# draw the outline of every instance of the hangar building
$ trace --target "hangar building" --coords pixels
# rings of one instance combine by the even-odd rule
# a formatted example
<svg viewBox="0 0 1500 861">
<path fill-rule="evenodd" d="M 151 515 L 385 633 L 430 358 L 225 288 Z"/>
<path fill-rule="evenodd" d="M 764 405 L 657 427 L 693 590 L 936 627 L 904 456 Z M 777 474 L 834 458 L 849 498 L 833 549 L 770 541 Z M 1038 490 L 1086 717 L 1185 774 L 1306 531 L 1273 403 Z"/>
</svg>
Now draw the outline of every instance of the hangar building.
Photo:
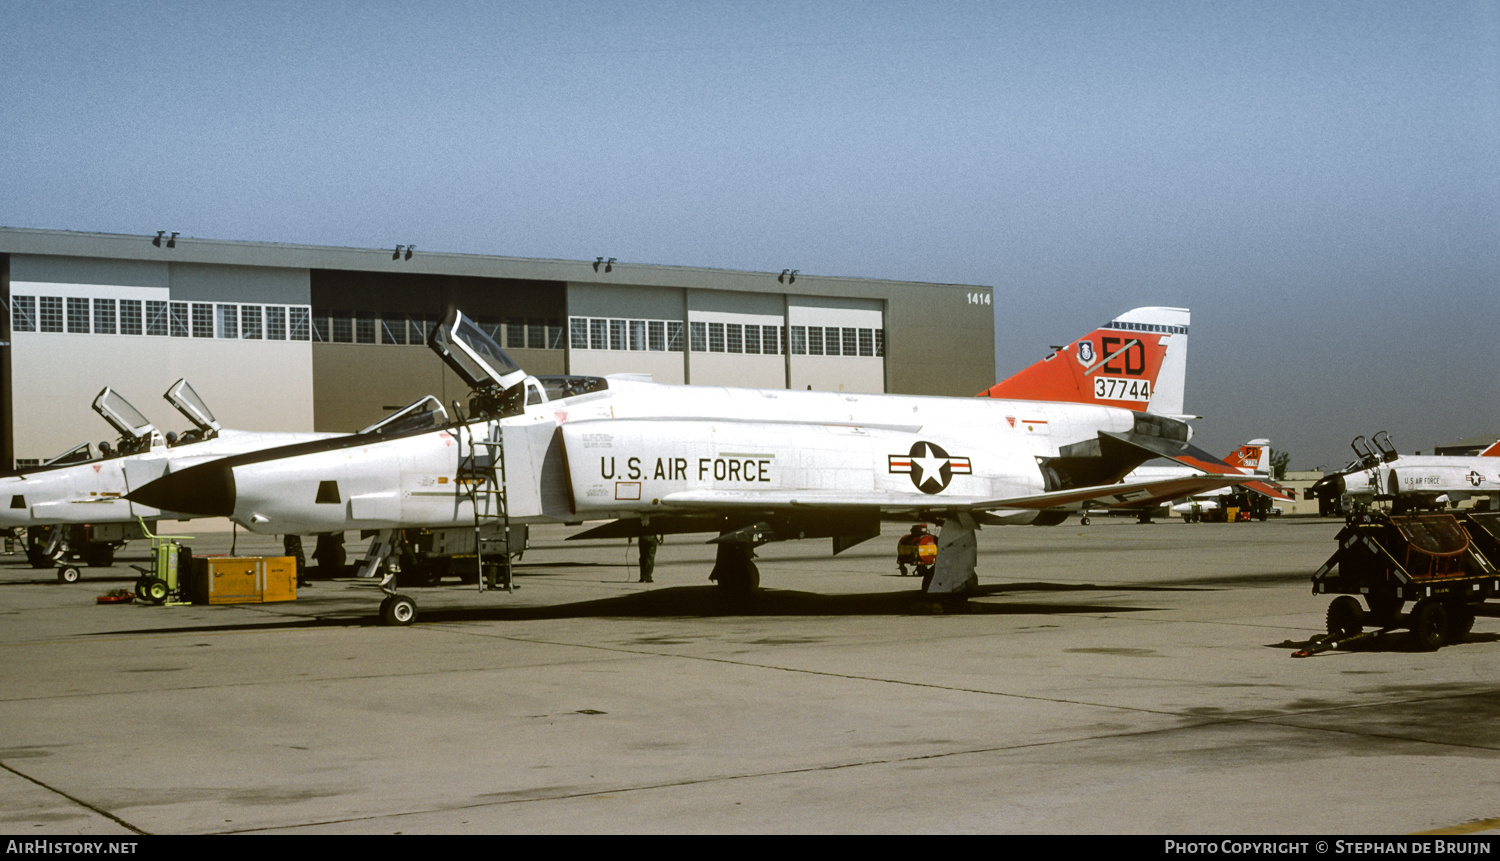
<svg viewBox="0 0 1500 861">
<path fill-rule="evenodd" d="M 388 249 L 362 249 L 9 228 L 0 228 L 0 292 L 6 307 L 0 338 L 0 462 L 25 466 L 48 459 L 85 440 L 112 439 L 113 433 L 88 407 L 105 385 L 118 392 L 162 430 L 187 430 L 187 423 L 160 397 L 178 378 L 186 378 L 226 428 L 352 432 L 425 395 L 464 400 L 468 389 L 424 346 L 427 333 L 453 307 L 476 319 L 530 374 L 637 374 L 665 383 L 967 396 L 993 384 L 994 332 L 992 288 L 611 262 L 554 260 Z"/>
</svg>

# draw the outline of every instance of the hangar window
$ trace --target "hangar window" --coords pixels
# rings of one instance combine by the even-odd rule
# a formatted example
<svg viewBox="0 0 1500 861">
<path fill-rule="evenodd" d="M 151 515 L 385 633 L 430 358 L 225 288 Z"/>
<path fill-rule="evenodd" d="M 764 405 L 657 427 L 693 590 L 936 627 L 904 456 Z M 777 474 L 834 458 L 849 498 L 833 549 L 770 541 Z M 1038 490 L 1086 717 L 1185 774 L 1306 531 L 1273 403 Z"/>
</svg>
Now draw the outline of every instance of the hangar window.
<svg viewBox="0 0 1500 861">
<path fill-rule="evenodd" d="M 870 340 L 870 347 L 866 347 L 866 339 L 870 338 L 869 330 L 861 330 L 853 328 L 843 328 L 843 349 L 844 355 L 854 355 L 869 356 L 873 355 L 873 342 Z"/>
<path fill-rule="evenodd" d="M 702 322 L 690 322 L 689 329 L 691 351 L 698 352 L 704 352 L 708 350 L 708 345 L 707 324 Z"/>
<path fill-rule="evenodd" d="M 613 319 L 609 321 L 609 349 L 622 351 L 627 349 L 626 330 L 626 320 Z"/>
<path fill-rule="evenodd" d="M 286 325 L 285 308 L 278 306 L 264 306 L 266 339 L 271 340 L 284 340 L 286 336 Z"/>
<path fill-rule="evenodd" d="M 595 318 L 589 319 L 589 349 L 598 350 L 602 350 L 607 349 L 607 336 L 606 332 L 607 324 L 606 320 Z"/>
<path fill-rule="evenodd" d="M 40 332 L 55 332 L 59 333 L 63 331 L 63 301 L 61 297 L 54 297 L 44 296 L 39 298 L 39 318 Z"/>
<path fill-rule="evenodd" d="M 804 355 L 808 353 L 807 332 L 807 328 L 803 326 L 791 326 L 789 329 L 789 344 L 790 352 L 794 355 Z"/>
<path fill-rule="evenodd" d="M 90 330 L 90 303 L 88 298 L 67 297 L 67 332 L 77 334 L 88 334 Z"/>
<path fill-rule="evenodd" d="M 548 341 L 546 335 L 547 326 L 544 320 L 538 319 L 527 319 L 527 346 L 531 349 L 546 349 Z"/>
<path fill-rule="evenodd" d="M 824 355 L 823 334 L 823 327 L 808 327 L 808 338 L 807 353 L 810 355 Z"/>
<path fill-rule="evenodd" d="M 642 320 L 628 320 L 629 338 L 629 349 L 633 351 L 643 351 L 647 349 L 647 328 L 646 321 Z"/>
<path fill-rule="evenodd" d="M 94 328 L 95 334 L 116 334 L 116 299 L 99 299 L 93 299 Z"/>
<path fill-rule="evenodd" d="M 219 304 L 217 308 L 217 337 L 222 338 L 235 339 L 239 338 L 239 329 L 238 325 L 239 309 L 237 305 Z"/>
<path fill-rule="evenodd" d="M 684 348 L 683 339 L 683 324 L 679 321 L 666 321 L 667 341 L 667 351 L 682 352 Z"/>
<path fill-rule="evenodd" d="M 192 337 L 199 338 L 214 338 L 214 306 L 209 303 L 192 303 L 191 308 Z"/>
<path fill-rule="evenodd" d="M 780 327 L 768 325 L 763 325 L 761 329 L 762 333 L 762 352 L 766 354 L 780 354 L 784 353 Z"/>
<path fill-rule="evenodd" d="M 744 340 L 745 352 L 751 354 L 759 354 L 761 350 L 760 333 L 761 327 L 758 325 L 745 325 Z"/>
<path fill-rule="evenodd" d="M 330 338 L 333 343 L 353 343 L 353 322 L 351 313 L 347 311 L 333 311 L 329 313 Z"/>
<path fill-rule="evenodd" d="M 294 340 L 306 341 L 310 339 L 310 309 L 306 307 L 289 307 L 288 311 L 289 319 L 288 325 L 289 339 Z"/>
<path fill-rule="evenodd" d="M 355 331 L 355 342 L 365 344 L 372 344 L 377 343 L 377 318 L 373 312 L 365 311 L 358 311 L 354 320 Z"/>
<path fill-rule="evenodd" d="M 168 302 L 160 300 L 145 300 L 144 304 L 145 310 L 146 335 L 165 337 L 169 335 L 169 307 Z"/>
<path fill-rule="evenodd" d="M 34 296 L 13 296 L 12 301 L 12 327 L 15 332 L 33 332 L 37 330 L 36 319 L 36 300 Z"/>
<path fill-rule="evenodd" d="M 721 323 L 708 323 L 708 330 L 709 352 L 725 352 L 725 324 Z"/>
<path fill-rule="evenodd" d="M 666 351 L 665 325 L 665 321 L 649 321 L 648 325 L 647 344 L 647 348 L 651 351 Z"/>
<path fill-rule="evenodd" d="M 245 339 L 262 339 L 263 335 L 262 316 L 262 307 L 257 305 L 241 305 L 240 310 L 240 323 L 241 337 Z"/>
<path fill-rule="evenodd" d="M 884 357 L 884 334 L 882 329 L 873 329 L 875 356 L 880 357 Z"/>
<path fill-rule="evenodd" d="M 510 318 L 505 321 L 504 333 L 506 337 L 502 345 L 507 349 L 526 348 L 526 328 L 524 319 Z"/>
<path fill-rule="evenodd" d="M 433 320 L 430 315 L 416 314 L 407 314 L 408 343 L 419 346 L 424 345 L 433 327 Z"/>
<path fill-rule="evenodd" d="M 189 303 L 183 302 L 171 302 L 169 308 L 170 336 L 175 337 L 189 337 L 191 332 Z"/>
<path fill-rule="evenodd" d="M 404 315 L 390 314 L 382 314 L 380 327 L 381 343 L 391 345 L 403 345 L 407 343 L 407 337 L 406 320 Z"/>
<path fill-rule="evenodd" d="M 726 351 L 732 353 L 743 353 L 743 324 L 726 324 L 725 328 L 726 334 Z"/>
<path fill-rule="evenodd" d="M 570 321 L 570 347 L 573 349 L 588 349 L 588 320 L 581 318 L 572 318 Z"/>
<path fill-rule="evenodd" d="M 142 300 L 122 299 L 119 303 L 119 332 L 123 335 L 143 335 Z"/>
</svg>

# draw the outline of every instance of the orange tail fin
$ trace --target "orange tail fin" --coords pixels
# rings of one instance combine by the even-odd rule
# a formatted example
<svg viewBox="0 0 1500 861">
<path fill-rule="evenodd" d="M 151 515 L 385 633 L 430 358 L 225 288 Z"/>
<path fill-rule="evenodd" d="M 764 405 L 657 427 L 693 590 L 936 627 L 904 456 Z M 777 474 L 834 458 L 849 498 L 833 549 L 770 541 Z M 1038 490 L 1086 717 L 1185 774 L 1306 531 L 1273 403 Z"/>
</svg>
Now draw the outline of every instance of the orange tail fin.
<svg viewBox="0 0 1500 861">
<path fill-rule="evenodd" d="M 1114 406 L 1172 416 L 1183 415 L 1189 309 L 1144 306 L 1128 312 L 980 394 L 992 398 L 1070 402 Z"/>
</svg>

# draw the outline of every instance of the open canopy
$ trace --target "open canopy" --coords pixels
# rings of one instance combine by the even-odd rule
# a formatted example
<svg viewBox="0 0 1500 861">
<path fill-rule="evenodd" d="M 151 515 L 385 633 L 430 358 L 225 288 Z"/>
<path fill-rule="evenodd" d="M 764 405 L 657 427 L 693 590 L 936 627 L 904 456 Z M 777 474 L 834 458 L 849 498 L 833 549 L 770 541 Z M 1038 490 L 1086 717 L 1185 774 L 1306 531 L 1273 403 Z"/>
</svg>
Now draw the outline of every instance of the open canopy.
<svg viewBox="0 0 1500 861">
<path fill-rule="evenodd" d="M 137 440 L 148 437 L 156 429 L 147 419 L 121 396 L 106 386 L 93 402 L 93 409 L 119 432 L 126 440 Z"/>
<path fill-rule="evenodd" d="M 502 391 L 508 390 L 524 381 L 526 374 L 515 361 L 471 320 L 455 309 L 445 319 L 441 325 L 434 329 L 429 339 L 429 346 L 474 390 L 498 389 Z"/>
</svg>

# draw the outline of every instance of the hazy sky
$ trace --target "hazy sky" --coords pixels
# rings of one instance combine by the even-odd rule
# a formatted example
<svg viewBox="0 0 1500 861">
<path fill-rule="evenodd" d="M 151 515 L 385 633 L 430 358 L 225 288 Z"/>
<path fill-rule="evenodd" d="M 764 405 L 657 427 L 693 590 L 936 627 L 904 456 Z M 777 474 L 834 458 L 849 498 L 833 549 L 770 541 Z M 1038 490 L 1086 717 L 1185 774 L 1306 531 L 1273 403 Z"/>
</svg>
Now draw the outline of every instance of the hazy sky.
<svg viewBox="0 0 1500 861">
<path fill-rule="evenodd" d="M 1132 306 L 1175 305 L 1193 309 L 1187 408 L 1199 415 L 1197 442 L 1222 455 L 1247 438 L 1265 436 L 1292 453 L 1292 468 L 1343 465 L 1349 438 L 1387 428 L 1403 452 L 1500 429 L 1500 6 L 1493 2 L 1142 3 L 610 2 L 0 2 L 1 225 L 242 240 L 589 259 L 976 284 L 995 287 L 998 376 L 1007 375 Z"/>
</svg>

